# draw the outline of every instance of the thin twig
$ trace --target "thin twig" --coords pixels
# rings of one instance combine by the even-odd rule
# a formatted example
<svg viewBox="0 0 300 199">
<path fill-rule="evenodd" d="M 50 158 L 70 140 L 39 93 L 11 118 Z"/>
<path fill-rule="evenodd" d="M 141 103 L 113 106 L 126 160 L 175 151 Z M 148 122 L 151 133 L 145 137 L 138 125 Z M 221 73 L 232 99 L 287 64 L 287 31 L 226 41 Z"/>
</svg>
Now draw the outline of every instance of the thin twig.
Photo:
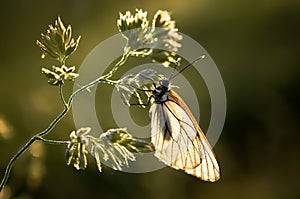
<svg viewBox="0 0 300 199">
<path fill-rule="evenodd" d="M 4 187 L 7 181 L 12 167 L 15 161 L 25 152 L 36 139 L 36 137 L 32 137 L 21 149 L 17 152 L 9 162 L 6 168 L 5 173 L 0 185 L 0 193 L 1 191 Z"/>
<path fill-rule="evenodd" d="M 10 172 L 15 161 L 37 140 L 43 141 L 44 143 L 51 144 L 66 144 L 70 143 L 66 141 L 61 141 L 49 140 L 42 137 L 43 136 L 47 135 L 55 126 L 68 112 L 69 111 L 72 104 L 73 100 L 76 96 L 78 94 L 86 89 L 95 85 L 98 83 L 104 82 L 112 85 L 116 85 L 117 81 L 110 80 L 109 78 L 118 70 L 119 66 L 123 65 L 126 61 L 130 54 L 126 53 L 124 53 L 122 58 L 108 74 L 100 77 L 91 82 L 72 93 L 67 103 L 66 101 L 63 94 L 62 85 L 59 86 L 59 90 L 61 99 L 64 105 L 64 109 L 50 124 L 44 131 L 38 133 L 32 137 L 31 138 L 13 157 L 9 162 L 7 166 L 2 180 L 0 186 L 0 193 L 2 189 L 3 189 L 7 182 Z M 61 63 L 64 64 L 64 62 Z"/>
<path fill-rule="evenodd" d="M 57 145 L 67 145 L 71 142 L 69 141 L 64 141 L 52 140 L 46 139 L 42 137 L 38 136 L 36 136 L 36 139 L 43 142 L 43 143 Z"/>
<path fill-rule="evenodd" d="M 113 80 L 108 79 L 107 76 L 108 75 L 103 75 L 105 76 L 102 76 L 83 86 L 71 94 L 71 95 L 68 101 L 67 106 L 71 106 L 73 100 L 77 95 L 78 94 L 83 91 L 89 88 L 94 86 L 99 83 L 107 83 L 111 85 L 115 85 L 119 83 L 118 82 Z"/>
<path fill-rule="evenodd" d="M 4 187 L 7 181 L 12 167 L 14 163 L 29 147 L 38 139 L 42 136 L 43 136 L 49 133 L 54 127 L 66 114 L 69 110 L 71 108 L 65 108 L 50 124 L 45 130 L 35 135 L 19 150 L 13 157 L 9 162 L 6 168 L 3 179 L 2 180 L 0 186 L 0 192 Z"/>
<path fill-rule="evenodd" d="M 65 100 L 63 90 L 63 84 L 59 84 L 59 94 L 65 108 L 67 108 L 68 105 Z"/>
<path fill-rule="evenodd" d="M 108 79 L 113 76 L 113 75 L 119 68 L 121 66 L 125 63 L 130 55 L 130 51 L 129 50 L 125 52 L 124 52 L 122 57 L 119 62 L 115 64 L 115 65 L 112 69 L 108 74 L 103 77 L 106 79 Z"/>
</svg>

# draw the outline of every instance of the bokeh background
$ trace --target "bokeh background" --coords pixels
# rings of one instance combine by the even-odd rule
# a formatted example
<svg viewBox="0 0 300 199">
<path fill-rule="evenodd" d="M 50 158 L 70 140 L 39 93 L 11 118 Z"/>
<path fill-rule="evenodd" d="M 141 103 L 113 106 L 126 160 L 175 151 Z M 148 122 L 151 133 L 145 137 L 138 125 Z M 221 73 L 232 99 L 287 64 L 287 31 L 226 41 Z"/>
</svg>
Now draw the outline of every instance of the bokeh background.
<svg viewBox="0 0 300 199">
<path fill-rule="evenodd" d="M 300 154 L 299 136 L 300 96 L 299 88 L 300 2 L 293 0 L 255 0 L 249 1 L 229 0 L 225 1 L 207 0 L 119 1 L 74 0 L 20 1 L 2 1 L 0 8 L 0 83 L 0 171 L 2 175 L 9 160 L 18 149 L 35 133 L 43 130 L 62 109 L 56 88 L 47 84 L 40 71 L 41 67 L 49 66 L 54 63 L 50 59 L 40 60 L 40 51 L 35 42 L 57 16 L 61 16 L 64 22 L 72 25 L 75 36 L 81 35 L 82 39 L 77 52 L 69 59 L 69 64 L 79 65 L 93 48 L 100 42 L 117 33 L 116 20 L 119 12 L 141 8 L 148 11 L 150 17 L 159 9 L 165 9 L 171 11 L 180 31 L 195 39 L 208 51 L 216 63 L 223 77 L 228 97 L 228 110 L 224 130 L 215 148 L 222 170 L 222 179 L 216 183 L 205 183 L 183 173 L 167 168 L 152 173 L 136 174 L 117 172 L 105 166 L 101 175 L 90 158 L 87 171 L 78 171 L 66 165 L 64 155 L 65 147 L 36 144 L 16 162 L 6 188 L 0 195 L 0 199 L 73 198 L 103 198 L 107 199 L 128 198 L 173 198 L 209 198 L 280 199 L 278 198 L 295 199 L 300 198 L 299 182 Z M 75 127 L 70 113 L 54 130 L 47 138 L 67 139 L 70 131 Z M 204 130 L 209 122 L 209 106 L 200 109 Z M 101 107 L 107 102 L 99 102 L 97 111 L 101 115 Z M 111 90 L 107 89 L 102 96 L 109 95 Z M 105 124 L 109 127 L 110 121 Z"/>
</svg>

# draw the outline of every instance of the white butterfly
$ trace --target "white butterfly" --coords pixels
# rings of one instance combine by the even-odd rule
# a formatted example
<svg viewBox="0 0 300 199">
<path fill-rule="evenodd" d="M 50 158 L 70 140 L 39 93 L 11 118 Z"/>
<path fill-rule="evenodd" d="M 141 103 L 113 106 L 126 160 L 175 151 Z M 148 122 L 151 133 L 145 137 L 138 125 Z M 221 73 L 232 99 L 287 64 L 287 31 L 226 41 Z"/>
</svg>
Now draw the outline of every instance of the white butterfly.
<svg viewBox="0 0 300 199">
<path fill-rule="evenodd" d="M 217 181 L 220 177 L 220 169 L 214 153 L 209 143 L 190 110 L 177 93 L 172 90 L 168 79 L 159 80 L 159 86 L 152 90 L 151 98 L 154 99 L 150 108 L 151 122 L 151 141 L 154 145 L 156 150 L 154 155 L 161 161 L 173 168 L 182 170 L 202 180 L 212 182 Z"/>
</svg>

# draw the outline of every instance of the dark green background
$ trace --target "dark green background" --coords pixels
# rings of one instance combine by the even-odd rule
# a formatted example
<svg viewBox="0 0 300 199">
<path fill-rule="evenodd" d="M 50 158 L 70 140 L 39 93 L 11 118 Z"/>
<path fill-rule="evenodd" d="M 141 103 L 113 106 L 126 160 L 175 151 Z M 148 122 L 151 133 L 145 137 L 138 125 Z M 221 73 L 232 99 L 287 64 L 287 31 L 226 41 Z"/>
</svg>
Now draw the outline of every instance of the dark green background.
<svg viewBox="0 0 300 199">
<path fill-rule="evenodd" d="M 208 0 L 120 1 L 95 1 L 66 0 L 45 1 L 22 0 L 18 1 L 2 1 L 0 8 L 0 94 L 0 116 L 12 127 L 12 135 L 8 140 L 0 136 L 0 170 L 2 175 L 6 165 L 15 152 L 35 133 L 44 129 L 63 108 L 60 104 L 56 87 L 49 86 L 40 71 L 41 67 L 50 66 L 54 63 L 50 59 L 40 60 L 41 51 L 35 45 L 35 41 L 46 28 L 59 14 L 65 23 L 72 25 L 75 36 L 81 35 L 82 39 L 77 52 L 69 59 L 69 64 L 79 65 L 93 48 L 100 42 L 117 33 L 116 20 L 119 12 L 141 8 L 148 11 L 151 17 L 159 8 L 171 11 L 180 31 L 197 40 L 210 54 L 216 63 L 223 77 L 228 99 L 228 110 L 224 130 L 215 148 L 222 170 L 222 179 L 216 183 L 205 183 L 183 173 L 167 168 L 150 173 L 136 174 L 117 172 L 105 167 L 100 175 L 91 158 L 88 170 L 79 172 L 65 164 L 63 146 L 43 146 L 44 155 L 36 159 L 28 152 L 15 164 L 5 192 L 0 199 L 8 197 L 21 199 L 36 198 L 104 198 L 108 199 L 119 198 L 173 198 L 218 198 L 271 199 L 284 198 L 293 199 L 300 198 L 299 183 L 299 110 L 299 82 L 300 6 L 299 1 L 291 0 L 258 0 L 246 1 L 232 0 L 224 1 Z M 49 138 L 66 139 L 74 126 L 71 114 L 56 127 Z M 204 130 L 209 121 L 209 107 L 201 108 L 208 116 L 202 115 Z M 97 111 L 101 115 L 101 102 Z M 109 95 L 109 88 L 103 94 Z M 105 125 L 110 125 L 108 120 Z"/>
</svg>

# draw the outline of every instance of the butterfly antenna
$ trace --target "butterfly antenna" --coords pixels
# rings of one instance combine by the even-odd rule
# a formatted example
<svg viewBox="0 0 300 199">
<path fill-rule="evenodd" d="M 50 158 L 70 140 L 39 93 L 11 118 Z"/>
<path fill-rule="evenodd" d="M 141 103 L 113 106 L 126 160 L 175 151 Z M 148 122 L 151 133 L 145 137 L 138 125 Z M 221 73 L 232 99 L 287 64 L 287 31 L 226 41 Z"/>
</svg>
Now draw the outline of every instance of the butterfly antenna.
<svg viewBox="0 0 300 199">
<path fill-rule="evenodd" d="M 181 58 L 178 58 L 176 62 L 175 63 L 175 67 L 173 69 L 171 74 L 168 79 L 171 79 L 174 74 L 174 73 L 176 70 L 176 69 L 180 64 Z"/>
<path fill-rule="evenodd" d="M 181 73 L 186 69 L 194 64 L 200 60 L 201 60 L 205 58 L 205 55 L 203 55 L 199 57 L 183 68 L 175 75 L 171 78 L 173 79 L 174 78 Z"/>
</svg>

